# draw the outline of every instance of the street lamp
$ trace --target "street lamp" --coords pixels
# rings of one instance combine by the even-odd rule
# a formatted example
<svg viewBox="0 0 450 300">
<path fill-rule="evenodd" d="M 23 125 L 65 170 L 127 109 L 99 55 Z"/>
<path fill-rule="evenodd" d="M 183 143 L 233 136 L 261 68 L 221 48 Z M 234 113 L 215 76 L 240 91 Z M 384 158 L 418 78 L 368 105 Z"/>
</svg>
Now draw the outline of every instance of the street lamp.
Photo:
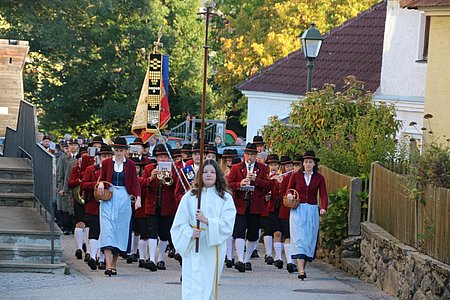
<svg viewBox="0 0 450 300">
<path fill-rule="evenodd" d="M 303 52 L 308 61 L 307 68 L 308 66 L 307 83 L 307 91 L 310 92 L 312 87 L 312 70 L 314 63 L 315 58 L 319 55 L 320 48 L 324 39 L 319 32 L 316 27 L 314 22 L 312 22 L 309 29 L 306 30 L 300 38 L 301 39 Z"/>
</svg>

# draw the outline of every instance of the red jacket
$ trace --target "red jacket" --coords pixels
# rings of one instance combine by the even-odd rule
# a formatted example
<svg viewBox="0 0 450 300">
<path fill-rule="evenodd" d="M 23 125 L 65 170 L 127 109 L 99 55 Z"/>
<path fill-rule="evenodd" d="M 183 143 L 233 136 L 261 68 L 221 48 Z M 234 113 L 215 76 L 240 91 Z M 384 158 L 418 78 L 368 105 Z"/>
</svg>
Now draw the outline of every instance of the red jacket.
<svg viewBox="0 0 450 300">
<path fill-rule="evenodd" d="M 101 170 L 98 166 L 92 165 L 87 167 L 84 173 L 83 178 L 81 184 L 81 189 L 84 193 L 85 205 L 85 213 L 92 215 L 99 215 L 99 202 L 96 201 L 94 197 L 94 188 L 100 175 Z"/>
<path fill-rule="evenodd" d="M 126 159 L 126 162 L 124 163 L 125 181 L 125 186 L 128 194 L 136 196 L 141 196 L 141 187 L 140 187 L 136 170 L 135 163 L 130 159 Z M 112 177 L 114 170 L 114 165 L 111 157 L 102 161 L 102 167 L 101 172 L 100 181 L 106 181 L 111 182 Z"/>
<path fill-rule="evenodd" d="M 75 166 L 72 168 L 68 181 L 68 187 L 70 188 L 74 188 L 80 185 L 81 178 L 81 170 L 77 162 Z"/>
<path fill-rule="evenodd" d="M 83 178 L 86 168 L 94 164 L 95 162 L 95 161 L 94 157 L 93 157 L 86 155 L 81 158 L 81 178 Z"/>
<path fill-rule="evenodd" d="M 280 201 L 279 219 L 289 220 L 290 214 L 290 208 L 286 207 L 283 203 L 283 198 L 286 194 L 291 175 L 293 174 L 291 173 L 283 177 L 283 179 L 280 185 L 279 193 Z"/>
<path fill-rule="evenodd" d="M 255 182 L 252 182 L 251 185 L 255 185 L 255 190 L 251 194 L 249 214 L 260 214 L 264 211 L 265 199 L 265 195 L 268 193 L 272 186 L 272 182 L 267 177 L 268 172 L 267 167 L 263 164 L 255 162 L 254 172 L 257 174 Z M 241 190 L 240 183 L 247 175 L 247 169 L 244 161 L 240 163 L 233 165 L 228 176 L 228 182 L 230 189 L 232 189 L 234 193 L 234 200 L 237 211 L 237 214 L 241 215 L 246 214 L 246 203 L 245 196 L 246 192 Z"/>
<path fill-rule="evenodd" d="M 325 178 L 321 174 L 317 172 L 312 174 L 310 183 L 307 187 L 303 172 L 295 172 L 291 177 L 289 182 L 288 189 L 295 189 L 299 194 L 300 199 L 300 203 L 308 203 L 313 205 L 318 204 L 317 197 L 318 191 L 320 194 L 321 201 L 320 208 L 327 209 L 328 203 L 328 196 L 326 187 Z"/>
<path fill-rule="evenodd" d="M 174 216 L 176 212 L 177 206 L 175 198 L 176 177 L 177 177 L 175 170 L 172 167 L 172 177 L 174 181 L 172 185 L 168 186 L 161 184 L 157 178 L 151 181 L 151 174 L 152 170 L 156 168 L 158 164 L 150 164 L 145 167 L 143 178 L 144 176 L 142 187 L 148 189 L 146 198 L 145 203 L 145 213 L 148 215 L 155 215 L 158 202 L 158 189 L 160 189 L 161 197 L 161 207 L 160 216 Z"/>
<path fill-rule="evenodd" d="M 268 213 L 273 213 L 278 208 L 280 208 L 280 197 L 279 192 L 280 188 L 280 184 L 277 179 L 271 179 L 272 183 L 272 188 L 270 192 L 270 199 L 267 206 Z"/>
<path fill-rule="evenodd" d="M 139 181 L 141 188 L 141 207 L 134 212 L 134 217 L 139 219 L 146 218 L 145 209 L 145 205 L 147 194 L 148 189 L 144 186 L 145 179 L 142 175 L 140 178 L 139 176 Z"/>
</svg>

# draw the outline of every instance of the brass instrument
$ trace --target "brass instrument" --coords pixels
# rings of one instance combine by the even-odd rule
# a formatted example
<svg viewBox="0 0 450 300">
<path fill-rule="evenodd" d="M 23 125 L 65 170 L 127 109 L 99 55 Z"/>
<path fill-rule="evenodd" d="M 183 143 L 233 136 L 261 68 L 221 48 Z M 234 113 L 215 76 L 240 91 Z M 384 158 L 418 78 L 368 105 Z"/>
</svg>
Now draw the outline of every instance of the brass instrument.
<svg viewBox="0 0 450 300">
<path fill-rule="evenodd" d="M 170 186 L 172 185 L 174 181 L 172 175 L 171 167 L 171 163 L 169 162 L 158 162 L 158 171 L 157 176 L 158 180 L 160 180 L 163 185 Z"/>
<path fill-rule="evenodd" d="M 83 205 L 85 204 L 85 200 L 83 196 L 80 192 L 80 186 L 75 186 L 77 187 L 73 188 L 73 195 L 76 201 L 81 204 Z"/>
</svg>

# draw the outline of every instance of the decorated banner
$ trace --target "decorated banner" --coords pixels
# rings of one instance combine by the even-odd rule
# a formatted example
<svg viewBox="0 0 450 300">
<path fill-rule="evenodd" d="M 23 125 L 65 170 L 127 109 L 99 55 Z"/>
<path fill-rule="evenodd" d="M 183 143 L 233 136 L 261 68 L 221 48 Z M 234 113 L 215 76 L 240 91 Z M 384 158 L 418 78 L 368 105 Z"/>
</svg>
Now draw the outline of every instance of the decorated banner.
<svg viewBox="0 0 450 300">
<path fill-rule="evenodd" d="M 146 74 L 133 121 L 132 128 L 132 133 L 143 140 L 144 143 L 154 134 L 158 132 L 155 127 L 162 128 L 166 125 L 170 118 L 170 114 L 168 101 L 169 67 L 169 56 L 156 53 L 152 53 L 149 57 L 149 61 Z"/>
<path fill-rule="evenodd" d="M 194 183 L 195 175 L 196 174 L 192 164 L 183 168 L 181 168 L 182 174 L 187 183 L 189 183 L 192 189 Z"/>
</svg>

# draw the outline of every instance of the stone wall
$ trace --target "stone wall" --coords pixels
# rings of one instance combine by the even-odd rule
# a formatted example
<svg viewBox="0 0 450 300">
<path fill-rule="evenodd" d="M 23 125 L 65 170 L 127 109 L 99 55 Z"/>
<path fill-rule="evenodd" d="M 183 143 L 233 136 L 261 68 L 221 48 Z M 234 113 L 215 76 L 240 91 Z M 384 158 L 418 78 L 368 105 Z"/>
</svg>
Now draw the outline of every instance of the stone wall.
<svg viewBox="0 0 450 300">
<path fill-rule="evenodd" d="M 361 273 L 360 278 L 378 287 L 384 291 L 394 296 L 404 299 L 450 299 L 450 266 L 419 252 L 414 248 L 406 245 L 402 243 L 379 226 L 373 223 L 362 223 L 361 229 L 362 233 L 361 248 L 360 269 Z"/>
</svg>

